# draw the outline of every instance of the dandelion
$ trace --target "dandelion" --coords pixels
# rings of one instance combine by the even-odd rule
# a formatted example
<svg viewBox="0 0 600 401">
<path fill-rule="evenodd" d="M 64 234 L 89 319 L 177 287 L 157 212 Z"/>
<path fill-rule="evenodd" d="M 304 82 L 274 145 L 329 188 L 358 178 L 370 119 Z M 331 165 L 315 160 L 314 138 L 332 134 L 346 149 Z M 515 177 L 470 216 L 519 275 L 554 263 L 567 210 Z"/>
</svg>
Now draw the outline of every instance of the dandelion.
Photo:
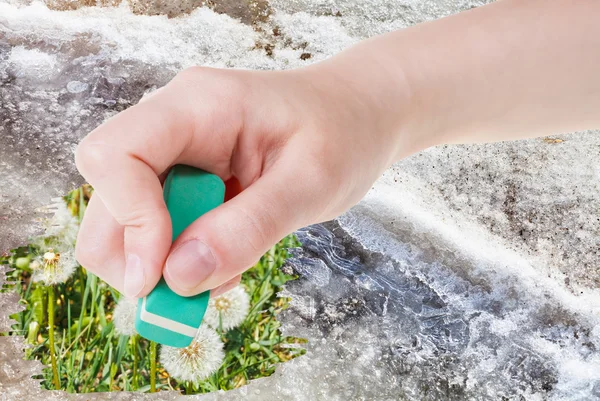
<svg viewBox="0 0 600 401">
<path fill-rule="evenodd" d="M 47 285 L 51 286 L 66 282 L 71 277 L 77 266 L 77 262 L 74 255 L 74 251 L 71 249 L 61 253 L 56 252 L 51 248 L 40 257 L 31 264 L 34 272 L 33 279 L 36 282 L 42 282 Z"/>
<path fill-rule="evenodd" d="M 166 346 L 162 346 L 160 354 L 160 362 L 173 378 L 183 381 L 198 382 L 209 376 L 221 366 L 224 357 L 223 344 L 217 334 L 207 326 L 202 325 L 198 331 L 196 336 L 192 343 L 187 347 L 183 348 L 177 348 Z"/>
<path fill-rule="evenodd" d="M 119 300 L 114 310 L 112 320 L 117 334 L 131 337 L 131 353 L 133 356 L 132 381 L 132 388 L 137 390 L 138 382 L 138 334 L 135 328 L 135 322 L 137 311 L 137 300 L 122 296 Z"/>
<path fill-rule="evenodd" d="M 135 321 L 137 310 L 137 301 L 123 296 L 119 300 L 113 314 L 113 323 L 117 334 L 128 336 L 132 336 L 137 334 L 135 327 Z"/>
<path fill-rule="evenodd" d="M 48 296 L 47 306 L 48 326 L 48 344 L 52 367 L 54 388 L 58 390 L 62 387 L 59 376 L 55 344 L 54 321 L 55 315 L 54 308 L 56 303 L 54 286 L 60 283 L 66 282 L 71 276 L 75 270 L 77 263 L 74 256 L 74 251 L 70 249 L 62 253 L 56 252 L 52 249 L 48 249 L 43 255 L 32 262 L 31 266 L 33 270 L 33 280 L 36 282 L 42 282 L 48 286 L 47 292 Z"/>
<path fill-rule="evenodd" d="M 44 229 L 44 236 L 40 239 L 44 244 L 64 249 L 73 247 L 75 243 L 79 229 L 79 221 L 71 212 L 62 198 L 53 198 L 54 203 L 38 210 L 45 213 L 53 213 L 52 217 L 48 218 L 42 220 L 42 225 Z"/>
<path fill-rule="evenodd" d="M 29 267 L 34 271 L 35 271 L 41 268 L 42 264 L 41 266 L 40 260 L 36 259 L 35 259 L 30 263 Z"/>
<path fill-rule="evenodd" d="M 220 328 L 226 330 L 236 327 L 244 321 L 248 313 L 250 304 L 250 300 L 248 295 L 243 287 L 238 286 L 210 300 L 204 319 L 207 324 L 214 328 Z"/>
</svg>

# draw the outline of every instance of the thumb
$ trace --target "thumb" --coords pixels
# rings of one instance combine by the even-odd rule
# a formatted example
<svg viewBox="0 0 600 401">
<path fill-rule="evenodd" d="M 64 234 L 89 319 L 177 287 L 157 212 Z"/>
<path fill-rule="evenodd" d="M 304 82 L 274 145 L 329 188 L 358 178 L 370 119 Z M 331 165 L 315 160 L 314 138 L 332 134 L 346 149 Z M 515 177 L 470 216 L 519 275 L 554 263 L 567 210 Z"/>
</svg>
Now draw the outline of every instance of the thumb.
<svg viewBox="0 0 600 401">
<path fill-rule="evenodd" d="M 169 286 L 177 293 L 184 296 L 189 296 L 213 289 L 227 282 L 254 265 L 267 250 L 284 237 L 303 225 L 307 220 L 301 209 L 301 201 L 306 209 L 305 195 L 294 188 L 281 172 L 275 174 L 265 175 L 235 197 L 217 208 L 202 216 L 185 230 L 174 243 L 163 274 Z"/>
</svg>

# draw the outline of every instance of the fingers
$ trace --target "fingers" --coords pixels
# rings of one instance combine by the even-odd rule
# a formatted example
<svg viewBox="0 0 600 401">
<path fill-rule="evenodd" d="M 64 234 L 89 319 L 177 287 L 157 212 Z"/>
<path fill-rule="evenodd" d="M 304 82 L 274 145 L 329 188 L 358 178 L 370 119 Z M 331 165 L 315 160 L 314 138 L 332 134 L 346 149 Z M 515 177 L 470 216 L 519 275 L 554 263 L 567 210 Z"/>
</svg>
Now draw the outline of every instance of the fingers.
<svg viewBox="0 0 600 401">
<path fill-rule="evenodd" d="M 164 271 L 164 276 L 169 286 L 180 295 L 189 296 L 215 288 L 231 280 L 256 263 L 267 250 L 282 238 L 302 225 L 306 221 L 300 210 L 308 210 L 312 207 L 305 202 L 310 195 L 301 188 L 292 184 L 293 175 L 280 168 L 274 168 L 272 172 L 265 175 L 234 198 L 201 217 L 184 231 L 174 243 Z"/>
<path fill-rule="evenodd" d="M 123 243 L 124 277 L 122 286 L 126 295 L 132 297 L 146 296 L 160 279 L 166 257 L 171 245 L 171 227 L 170 218 L 163 200 L 161 183 L 159 178 L 172 164 L 183 163 L 203 168 L 227 178 L 230 157 L 239 128 L 223 111 L 226 100 L 213 97 L 199 105 L 195 103 L 197 96 L 181 88 L 186 81 L 187 72 L 182 79 L 177 79 L 145 101 L 124 111 L 89 134 L 80 144 L 76 153 L 76 165 L 81 173 L 95 189 L 95 197 L 99 198 L 108 212 L 123 229 Z M 90 233 L 94 230 L 104 230 L 100 218 L 86 223 L 88 229 L 83 233 Z M 93 257 L 84 250 L 80 255 L 92 266 L 99 264 L 87 258 Z M 219 139 L 217 145 L 213 135 L 217 135 Z M 84 234 L 82 244 L 87 242 Z M 211 171 L 209 166 L 216 166 Z"/>
<path fill-rule="evenodd" d="M 123 291 L 124 262 L 123 243 L 124 228 L 115 221 L 98 196 L 93 195 L 85 212 L 85 218 L 81 224 L 77 239 L 76 258 L 81 265 L 104 280 L 119 291 Z"/>
<path fill-rule="evenodd" d="M 148 102 L 143 105 L 136 106 L 119 115 L 91 133 L 79 146 L 76 155 L 76 164 L 81 173 L 95 189 L 95 196 L 99 197 L 119 225 L 123 226 L 124 242 L 125 275 L 123 287 L 125 294 L 130 297 L 142 296 L 149 292 L 159 280 L 163 261 L 169 247 L 171 228 L 169 216 L 162 197 L 162 190 L 158 175 L 169 166 L 170 162 L 176 158 L 176 145 L 170 148 L 171 152 L 159 153 L 157 145 L 166 140 L 165 132 L 174 135 L 176 128 L 168 123 L 160 124 L 147 116 L 152 113 L 156 116 L 161 114 L 151 108 L 152 103 Z M 115 133 L 119 133 L 122 139 L 118 140 Z"/>
<path fill-rule="evenodd" d="M 104 279 L 109 284 L 120 292 L 124 292 L 125 259 L 124 254 L 124 228 L 116 221 L 98 196 L 92 196 L 86 209 L 85 218 L 80 226 L 77 241 L 76 257 L 79 263 L 89 271 Z M 217 296 L 240 284 L 241 274 L 231 280 L 211 291 L 211 296 Z M 226 201 L 237 195 L 241 190 L 239 182 L 234 178 L 226 182 Z M 166 173 L 158 177 L 163 183 Z"/>
</svg>

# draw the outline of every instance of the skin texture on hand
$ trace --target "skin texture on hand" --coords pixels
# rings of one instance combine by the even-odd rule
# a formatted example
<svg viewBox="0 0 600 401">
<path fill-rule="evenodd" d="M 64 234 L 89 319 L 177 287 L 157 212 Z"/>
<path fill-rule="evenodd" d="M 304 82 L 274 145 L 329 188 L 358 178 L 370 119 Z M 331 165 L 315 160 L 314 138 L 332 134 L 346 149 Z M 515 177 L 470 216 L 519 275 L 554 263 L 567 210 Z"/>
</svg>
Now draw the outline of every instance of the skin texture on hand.
<svg viewBox="0 0 600 401">
<path fill-rule="evenodd" d="M 456 143 L 491 142 L 527 138 L 596 128 L 600 127 L 600 30 L 600 2 L 593 0 L 501 0 L 494 3 L 448 17 L 370 39 L 332 59 L 331 64 L 344 63 L 359 71 L 365 62 L 359 55 L 367 51 L 379 59 L 387 76 L 399 76 L 410 92 L 411 113 L 404 126 L 415 136 L 426 136 L 428 145 Z"/>
<path fill-rule="evenodd" d="M 182 295 L 193 295 L 206 290 L 222 291 L 238 282 L 240 274 L 255 263 L 273 244 L 297 228 L 334 218 L 358 202 L 378 177 L 392 162 L 436 144 L 496 141 L 600 127 L 600 26 L 597 22 L 600 6 L 597 0 L 504 0 L 478 9 L 367 40 L 330 59 L 300 70 L 277 72 L 242 71 L 194 68 L 183 71 L 173 81 L 139 104 L 114 117 L 88 135 L 77 149 L 76 162 L 81 173 L 95 188 L 77 240 L 77 259 L 86 267 L 129 296 L 145 296 L 163 275 L 172 289 Z M 174 164 L 189 164 L 220 176 L 224 181 L 239 182 L 238 195 L 196 221 L 171 245 L 171 224 L 162 196 L 161 180 Z"/>
<path fill-rule="evenodd" d="M 172 82 L 139 104 L 114 117 L 88 135 L 77 148 L 76 161 L 78 168 L 95 189 L 84 219 L 77 242 L 77 258 L 84 266 L 130 296 L 145 296 L 163 275 L 173 290 L 182 295 L 191 295 L 239 280 L 239 275 L 257 261 L 272 245 L 297 228 L 336 217 L 357 202 L 394 158 L 397 151 L 381 132 L 373 129 L 374 116 L 368 114 L 354 88 L 325 73 L 309 71 L 269 72 L 234 71 L 194 68 L 180 73 Z M 162 197 L 161 179 L 173 164 L 188 164 L 219 175 L 225 182 L 235 176 L 242 190 L 237 196 L 200 218 L 183 232 L 171 247 L 171 222 Z"/>
</svg>

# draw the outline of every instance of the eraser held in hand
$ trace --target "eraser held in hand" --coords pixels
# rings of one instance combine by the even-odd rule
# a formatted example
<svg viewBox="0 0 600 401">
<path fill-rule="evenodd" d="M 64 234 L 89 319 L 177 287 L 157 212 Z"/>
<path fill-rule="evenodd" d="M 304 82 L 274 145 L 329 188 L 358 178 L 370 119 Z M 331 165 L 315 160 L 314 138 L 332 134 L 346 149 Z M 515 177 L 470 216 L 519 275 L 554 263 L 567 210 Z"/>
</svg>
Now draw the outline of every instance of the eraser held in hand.
<svg viewBox="0 0 600 401">
<path fill-rule="evenodd" d="M 138 333 L 144 338 L 165 345 L 181 348 L 190 345 L 200 326 L 209 301 L 210 291 L 189 297 L 180 296 L 170 289 L 162 277 L 160 281 L 147 297 L 139 299 L 135 325 Z M 189 166 L 177 165 L 170 170 L 164 185 L 164 199 L 171 217 L 173 230 L 172 237 L 173 241 L 192 223 L 203 214 L 215 208 L 224 202 L 225 186 L 222 180 L 217 176 Z"/>
</svg>

